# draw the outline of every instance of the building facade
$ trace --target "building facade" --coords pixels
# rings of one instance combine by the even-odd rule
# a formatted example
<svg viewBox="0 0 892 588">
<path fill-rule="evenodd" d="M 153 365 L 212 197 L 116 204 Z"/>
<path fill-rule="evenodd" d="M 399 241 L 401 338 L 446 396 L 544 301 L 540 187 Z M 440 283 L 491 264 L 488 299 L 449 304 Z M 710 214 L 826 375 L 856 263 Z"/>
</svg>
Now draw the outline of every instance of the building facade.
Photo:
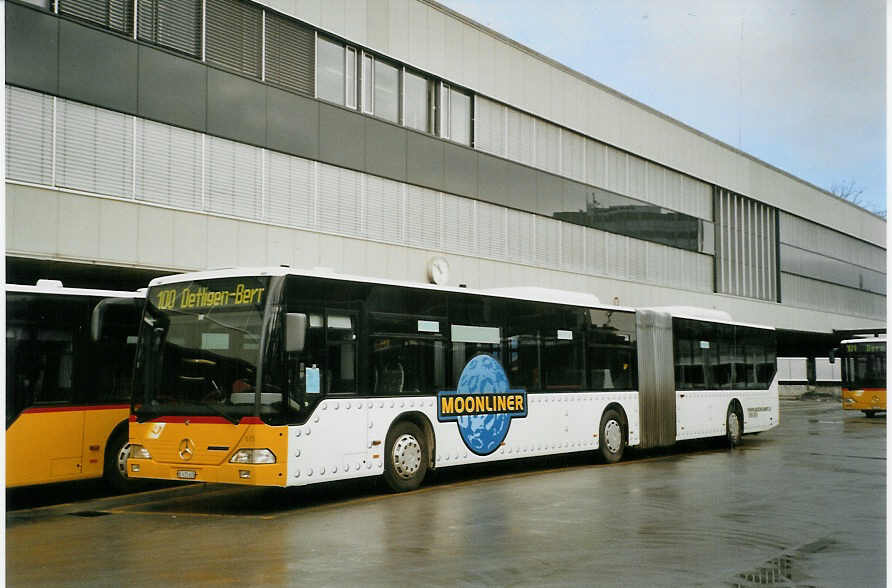
<svg viewBox="0 0 892 588">
<path fill-rule="evenodd" d="M 174 271 L 243 265 L 323 266 L 341 273 L 429 281 L 431 259 L 445 259 L 449 284 L 485 288 L 534 285 L 593 293 L 604 302 L 632 306 L 697 306 L 727 311 L 737 320 L 780 328 L 783 355 L 820 355 L 834 331 L 885 326 L 886 220 L 671 119 L 430 0 L 67 0 L 7 1 L 6 6 L 6 174 L 7 276 L 13 281 L 70 275 L 80 286 L 111 287 Z"/>
</svg>

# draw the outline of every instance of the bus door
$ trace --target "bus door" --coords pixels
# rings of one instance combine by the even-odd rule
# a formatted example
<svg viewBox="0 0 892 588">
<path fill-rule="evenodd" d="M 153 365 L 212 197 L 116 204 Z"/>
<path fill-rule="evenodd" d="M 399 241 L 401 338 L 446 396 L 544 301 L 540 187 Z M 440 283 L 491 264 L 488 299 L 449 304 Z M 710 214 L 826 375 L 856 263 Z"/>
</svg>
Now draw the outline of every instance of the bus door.
<svg viewBox="0 0 892 588">
<path fill-rule="evenodd" d="M 308 423 L 313 434 L 319 439 L 325 437 L 324 444 L 335 453 L 345 456 L 345 463 L 356 463 L 355 457 L 365 457 L 367 448 L 367 411 L 364 402 L 358 399 L 358 312 L 336 309 L 314 309 L 290 303 L 287 311 L 307 314 L 308 320 L 304 347 L 295 357 L 288 357 L 289 405 L 299 421 Z M 306 420 L 314 413 L 329 422 L 313 431 L 313 420 Z M 326 401 L 325 412 L 321 414 L 318 404 Z"/>
<path fill-rule="evenodd" d="M 82 388 L 91 409 L 84 412 L 83 439 L 83 470 L 85 474 L 96 477 L 103 475 L 106 443 L 115 427 L 127 419 L 129 414 L 132 380 L 132 370 L 142 303 L 142 299 L 120 298 L 107 298 L 99 301 L 92 310 L 89 354 L 85 353 L 85 382 Z"/>
<path fill-rule="evenodd" d="M 46 296 L 8 292 L 7 297 L 7 431 L 6 445 L 7 487 L 76 479 L 83 474 L 83 443 L 84 407 L 78 405 L 77 383 L 85 376 L 79 369 L 80 358 L 87 338 L 87 300 L 80 297 Z"/>
</svg>

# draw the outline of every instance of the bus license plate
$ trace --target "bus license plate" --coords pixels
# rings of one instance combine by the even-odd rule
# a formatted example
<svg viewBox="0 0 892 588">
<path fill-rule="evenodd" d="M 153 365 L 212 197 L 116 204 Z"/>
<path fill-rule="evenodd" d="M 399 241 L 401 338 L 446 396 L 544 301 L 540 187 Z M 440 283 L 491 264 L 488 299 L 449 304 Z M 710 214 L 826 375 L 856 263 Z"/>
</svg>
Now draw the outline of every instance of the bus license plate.
<svg viewBox="0 0 892 588">
<path fill-rule="evenodd" d="M 196 471 L 192 470 L 177 470 L 177 477 L 181 479 L 196 479 Z"/>
</svg>

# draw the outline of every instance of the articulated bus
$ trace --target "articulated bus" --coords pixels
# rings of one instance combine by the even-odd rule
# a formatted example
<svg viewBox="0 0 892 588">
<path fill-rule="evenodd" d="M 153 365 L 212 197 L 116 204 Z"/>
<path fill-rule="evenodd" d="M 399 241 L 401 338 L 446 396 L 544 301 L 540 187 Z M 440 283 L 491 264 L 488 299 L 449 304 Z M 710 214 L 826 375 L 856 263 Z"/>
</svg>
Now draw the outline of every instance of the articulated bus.
<svg viewBox="0 0 892 588">
<path fill-rule="evenodd" d="M 12 487 L 103 477 L 117 490 L 127 490 L 126 458 L 129 452 L 128 427 L 133 361 L 145 293 L 69 288 L 54 280 L 40 280 L 36 286 L 6 285 L 6 485 Z"/>
<path fill-rule="evenodd" d="M 839 350 L 841 361 L 842 387 L 842 406 L 844 410 L 854 410 L 863 411 L 867 417 L 873 417 L 877 412 L 886 411 L 886 335 L 875 336 L 842 341 Z"/>
<path fill-rule="evenodd" d="M 129 474 L 133 477 L 281 486 L 301 485 L 366 476 L 382 476 L 395 492 L 418 488 L 428 470 L 482 462 L 583 451 L 599 452 L 606 462 L 620 461 L 627 446 L 646 448 L 669 445 L 683 439 L 726 436 L 733 445 L 745 434 L 769 430 L 779 422 L 775 330 L 730 322 L 723 313 L 662 309 L 639 310 L 601 305 L 594 296 L 533 288 L 480 291 L 273 268 L 264 270 L 224 270 L 158 278 L 151 282 L 139 337 L 130 428 Z"/>
</svg>

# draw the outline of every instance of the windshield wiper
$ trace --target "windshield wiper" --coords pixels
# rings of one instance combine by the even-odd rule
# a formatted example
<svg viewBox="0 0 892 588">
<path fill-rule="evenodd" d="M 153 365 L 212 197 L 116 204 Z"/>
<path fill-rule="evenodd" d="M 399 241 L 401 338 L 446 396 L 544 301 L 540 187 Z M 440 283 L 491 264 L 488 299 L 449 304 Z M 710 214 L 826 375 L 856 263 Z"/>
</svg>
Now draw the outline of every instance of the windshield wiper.
<svg viewBox="0 0 892 588">
<path fill-rule="evenodd" d="M 209 408 L 230 422 L 234 425 L 237 425 L 239 421 L 235 416 L 231 415 L 222 408 L 214 404 L 209 403 L 205 403 L 202 405 Z M 214 388 L 221 396 L 221 397 L 225 397 L 225 395 L 221 389 L 217 385 L 215 381 L 212 378 L 210 381 Z"/>
</svg>

